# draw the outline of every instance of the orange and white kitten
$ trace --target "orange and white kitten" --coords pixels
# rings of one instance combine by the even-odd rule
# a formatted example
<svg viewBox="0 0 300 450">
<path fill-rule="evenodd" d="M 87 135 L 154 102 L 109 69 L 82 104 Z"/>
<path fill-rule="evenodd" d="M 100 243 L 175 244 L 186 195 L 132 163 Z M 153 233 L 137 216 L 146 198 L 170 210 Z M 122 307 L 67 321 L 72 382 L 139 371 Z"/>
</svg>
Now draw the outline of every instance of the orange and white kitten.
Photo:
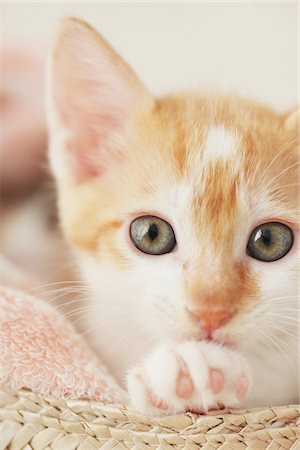
<svg viewBox="0 0 300 450">
<path fill-rule="evenodd" d="M 126 382 L 132 404 L 139 409 L 152 414 L 207 410 L 219 406 L 252 406 L 298 402 L 297 369 L 297 297 L 298 191 L 297 112 L 280 115 L 268 108 L 243 99 L 221 96 L 193 94 L 156 99 L 151 95 L 128 66 L 95 30 L 79 19 L 65 19 L 59 28 L 49 66 L 48 91 L 48 115 L 50 131 L 50 162 L 57 183 L 60 218 L 63 231 L 74 250 L 89 297 L 83 316 L 92 344 L 119 380 Z"/>
</svg>

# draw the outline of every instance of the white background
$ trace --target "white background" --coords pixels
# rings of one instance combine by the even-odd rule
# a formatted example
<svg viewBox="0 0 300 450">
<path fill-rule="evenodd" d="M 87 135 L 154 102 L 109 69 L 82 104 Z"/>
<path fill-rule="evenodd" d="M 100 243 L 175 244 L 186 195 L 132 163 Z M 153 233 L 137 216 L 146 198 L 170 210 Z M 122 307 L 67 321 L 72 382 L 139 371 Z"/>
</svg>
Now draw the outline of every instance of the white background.
<svg viewBox="0 0 300 450">
<path fill-rule="evenodd" d="M 48 49 L 56 26 L 61 18 L 69 15 L 78 16 L 88 21 L 98 29 L 134 68 L 149 88 L 156 94 L 178 90 L 215 88 L 231 92 L 237 92 L 262 101 L 280 110 L 291 108 L 297 103 L 298 53 L 298 45 L 297 2 L 250 2 L 226 3 L 222 2 L 176 3 L 78 3 L 74 2 L 64 3 L 34 3 L 24 2 L 20 3 L 6 2 L 2 7 L 4 39 L 6 43 L 17 42 L 27 43 Z"/>
</svg>

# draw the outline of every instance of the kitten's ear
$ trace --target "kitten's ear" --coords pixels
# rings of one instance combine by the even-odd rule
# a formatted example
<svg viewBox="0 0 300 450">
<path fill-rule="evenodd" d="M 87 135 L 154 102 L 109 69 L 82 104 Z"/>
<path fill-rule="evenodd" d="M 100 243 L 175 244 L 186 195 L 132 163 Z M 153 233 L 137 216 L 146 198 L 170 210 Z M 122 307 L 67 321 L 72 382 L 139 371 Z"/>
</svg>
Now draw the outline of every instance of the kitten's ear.
<svg viewBox="0 0 300 450">
<path fill-rule="evenodd" d="M 300 124 L 300 108 L 296 108 L 289 112 L 290 113 L 284 115 L 284 128 L 287 130 L 292 131 L 294 130 L 295 131 L 299 130 Z"/>
<path fill-rule="evenodd" d="M 54 172 L 57 177 L 71 176 L 75 181 L 83 181 L 92 177 L 99 176 L 107 164 L 107 158 L 113 158 L 118 149 L 118 140 L 126 131 L 141 111 L 149 110 L 153 105 L 153 98 L 144 87 L 130 68 L 95 30 L 86 23 L 78 19 L 68 18 L 63 21 L 58 30 L 48 69 L 48 117 L 50 133 L 50 161 Z"/>
</svg>

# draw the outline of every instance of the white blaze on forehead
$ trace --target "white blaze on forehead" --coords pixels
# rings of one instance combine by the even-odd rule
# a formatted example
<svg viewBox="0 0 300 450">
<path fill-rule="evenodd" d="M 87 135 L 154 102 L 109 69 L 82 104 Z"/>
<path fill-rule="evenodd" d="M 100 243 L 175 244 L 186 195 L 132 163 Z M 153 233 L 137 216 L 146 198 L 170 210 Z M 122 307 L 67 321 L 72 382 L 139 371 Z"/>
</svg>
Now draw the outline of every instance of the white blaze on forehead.
<svg viewBox="0 0 300 450">
<path fill-rule="evenodd" d="M 222 124 L 218 126 L 213 126 L 209 129 L 206 142 L 204 149 L 203 160 L 204 162 L 208 162 L 222 159 L 225 160 L 232 158 L 235 155 L 237 147 L 237 139 L 235 134 L 231 130 L 227 130 Z"/>
</svg>

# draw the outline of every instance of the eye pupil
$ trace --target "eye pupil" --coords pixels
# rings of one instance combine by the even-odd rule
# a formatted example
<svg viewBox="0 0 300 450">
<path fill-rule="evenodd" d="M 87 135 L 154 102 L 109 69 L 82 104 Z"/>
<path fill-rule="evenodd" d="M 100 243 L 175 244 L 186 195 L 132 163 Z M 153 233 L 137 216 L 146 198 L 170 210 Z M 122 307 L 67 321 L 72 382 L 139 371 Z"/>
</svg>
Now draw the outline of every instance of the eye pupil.
<svg viewBox="0 0 300 450">
<path fill-rule="evenodd" d="M 262 236 L 263 244 L 268 247 L 271 246 L 272 242 L 272 234 L 270 230 L 268 229 L 267 229 L 262 232 Z"/>
<path fill-rule="evenodd" d="M 148 235 L 151 241 L 155 240 L 157 238 L 159 231 L 158 233 L 158 228 L 156 224 L 151 224 L 148 231 Z"/>
</svg>

